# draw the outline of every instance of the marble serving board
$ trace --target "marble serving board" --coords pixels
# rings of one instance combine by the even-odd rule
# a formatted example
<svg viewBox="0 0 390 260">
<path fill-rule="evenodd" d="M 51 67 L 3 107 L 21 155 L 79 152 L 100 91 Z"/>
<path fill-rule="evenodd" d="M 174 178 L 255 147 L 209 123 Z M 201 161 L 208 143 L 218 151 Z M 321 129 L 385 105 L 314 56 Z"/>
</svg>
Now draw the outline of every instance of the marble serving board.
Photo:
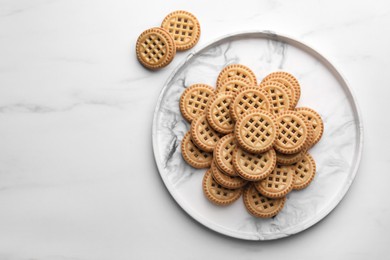
<svg viewBox="0 0 390 260">
<path fill-rule="evenodd" d="M 164 85 L 156 107 L 153 124 L 153 147 L 156 161 L 163 182 L 175 200 L 191 217 L 212 230 L 232 237 L 251 240 L 269 240 L 288 236 L 304 230 L 321 220 L 339 203 L 349 188 L 356 174 L 363 145 L 362 124 L 356 102 L 346 82 L 330 62 L 313 49 L 302 43 L 287 37 L 268 32 L 243 32 L 226 36 L 189 55 L 185 61 L 175 70 Z M 288 194 L 285 206 L 276 217 L 269 219 L 259 219 L 248 214 L 241 199 L 227 207 L 218 207 L 209 202 L 203 194 L 201 183 L 205 169 L 194 169 L 183 160 L 180 148 L 181 140 L 190 127 L 181 114 L 179 108 L 179 99 L 185 88 L 196 83 L 204 83 L 214 86 L 219 73 L 226 65 L 239 63 L 250 67 L 256 75 L 259 83 L 269 72 L 281 70 L 287 71 L 296 76 L 300 83 L 302 92 L 298 107 L 306 106 L 315 109 L 323 118 L 325 129 L 321 141 L 309 151 L 316 161 L 317 173 L 311 185 L 302 191 L 294 191 Z"/>
</svg>

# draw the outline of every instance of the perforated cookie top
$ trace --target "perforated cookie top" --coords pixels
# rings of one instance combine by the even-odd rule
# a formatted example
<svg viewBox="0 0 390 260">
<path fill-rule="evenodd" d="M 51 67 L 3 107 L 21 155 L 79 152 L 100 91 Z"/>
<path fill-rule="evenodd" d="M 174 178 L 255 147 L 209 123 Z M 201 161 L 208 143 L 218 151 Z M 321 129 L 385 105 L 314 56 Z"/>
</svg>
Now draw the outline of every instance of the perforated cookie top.
<svg viewBox="0 0 390 260">
<path fill-rule="evenodd" d="M 262 82 L 271 81 L 275 81 L 279 82 L 283 84 L 289 89 L 292 91 L 290 92 L 291 96 L 290 109 L 293 109 L 297 104 L 299 100 L 301 94 L 301 90 L 300 85 L 297 79 L 291 74 L 287 72 L 280 71 L 271 73 L 264 78 Z"/>
<path fill-rule="evenodd" d="M 236 146 L 236 141 L 233 133 L 226 135 L 219 140 L 214 150 L 215 160 L 217 165 L 222 171 L 228 175 L 233 176 L 237 176 L 237 174 L 233 167 L 233 163 L 232 160 L 233 156 L 233 152 Z"/>
<path fill-rule="evenodd" d="M 217 85 L 216 93 L 223 92 L 231 92 L 234 94 L 240 92 L 241 89 L 247 87 L 251 86 L 251 83 L 246 79 L 239 77 L 228 77 L 230 78 L 226 78 L 218 87 Z"/>
<path fill-rule="evenodd" d="M 275 149 L 280 152 L 286 154 L 292 154 L 300 151 L 305 144 L 308 134 L 308 127 L 305 123 L 305 118 L 297 112 L 293 111 L 289 111 L 280 114 L 276 119 L 279 129 L 279 133 L 276 139 L 275 145 Z"/>
<path fill-rule="evenodd" d="M 204 84 L 194 84 L 187 88 L 186 89 L 181 96 L 180 101 L 180 110 L 183 116 L 187 121 L 191 123 L 193 119 L 204 113 L 206 109 L 208 102 L 214 95 L 214 90 L 211 86 Z"/>
<path fill-rule="evenodd" d="M 231 116 L 229 111 L 231 102 L 234 94 L 227 92 L 222 92 L 217 94 L 209 100 L 208 104 L 206 108 L 206 113 L 207 119 L 212 128 L 217 131 L 221 133 L 226 134 L 233 132 L 234 128 L 234 122 Z"/>
<path fill-rule="evenodd" d="M 251 86 L 257 85 L 257 80 L 255 75 L 252 70 L 245 66 L 240 64 L 233 64 L 227 66 L 222 70 L 218 76 L 216 85 L 217 89 L 221 87 L 222 83 L 223 82 L 228 78 L 234 77 L 243 79 L 249 82 Z"/>
<path fill-rule="evenodd" d="M 314 160 L 310 154 L 306 153 L 305 153 L 303 157 L 293 166 L 293 169 L 295 173 L 295 177 L 293 185 L 293 189 L 298 190 L 304 189 L 305 188 L 310 184 L 313 179 L 315 175 L 316 169 L 316 165 Z"/>
<path fill-rule="evenodd" d="M 300 108 L 296 108 L 296 111 L 303 115 L 307 121 L 308 121 L 311 126 L 313 130 L 313 136 L 312 145 L 316 144 L 321 138 L 324 130 L 324 125 L 321 116 L 314 110 L 310 108 L 302 107 Z"/>
<path fill-rule="evenodd" d="M 274 114 L 278 114 L 285 111 L 289 110 L 290 106 L 291 97 L 287 88 L 282 84 L 278 82 L 270 81 L 268 81 L 261 84 L 260 88 L 266 92 L 270 98 L 272 106 L 271 110 Z"/>
<path fill-rule="evenodd" d="M 243 194 L 243 198 L 244 204 L 248 212 L 252 215 L 256 217 L 265 218 L 270 218 L 278 214 L 282 209 L 285 203 L 286 199 L 285 197 L 278 199 L 274 199 L 268 198 L 259 193 L 257 189 L 256 189 L 253 184 L 247 186 L 244 190 Z"/>
<path fill-rule="evenodd" d="M 266 111 L 270 111 L 271 107 L 271 100 L 267 93 L 263 90 L 258 87 L 245 87 L 247 88 L 242 88 L 239 92 L 234 95 L 232 103 L 230 107 L 230 114 L 234 121 L 237 121 L 240 116 L 247 112 L 251 110 L 257 110 L 261 109 Z"/>
<path fill-rule="evenodd" d="M 213 157 L 212 153 L 205 152 L 196 147 L 191 138 L 190 132 L 187 132 L 184 136 L 181 145 L 181 149 L 182 155 L 185 161 L 190 165 L 195 168 L 206 168 L 211 166 L 211 163 L 213 159 Z"/>
<path fill-rule="evenodd" d="M 206 196 L 207 199 L 213 203 L 217 205 L 225 206 L 231 204 L 235 201 L 241 196 L 242 192 L 242 188 L 234 189 L 229 189 L 224 187 L 219 184 L 213 179 L 211 169 L 210 169 L 208 170 L 207 170 L 203 178 L 202 185 L 203 191 Z"/>
<path fill-rule="evenodd" d="M 176 45 L 177 50 L 180 51 L 186 50 L 191 48 L 198 42 L 200 35 L 200 26 L 199 22 L 196 17 L 192 14 L 186 11 L 179 10 L 171 13 L 166 16 L 162 22 L 161 26 L 169 32 L 174 40 Z"/>
<path fill-rule="evenodd" d="M 254 110 L 246 113 L 240 117 L 236 124 L 234 133 L 238 143 L 241 148 L 248 152 L 253 153 L 261 153 L 270 150 L 275 142 L 276 138 L 278 134 L 278 128 L 275 121 L 275 117 L 271 113 L 261 110 Z"/>
<path fill-rule="evenodd" d="M 215 165 L 215 161 L 213 161 L 211 166 L 212 174 L 213 177 L 216 182 L 222 186 L 226 188 L 233 189 L 235 189 L 243 187 L 247 182 L 247 181 L 243 179 L 239 176 L 232 176 L 226 175 L 218 169 L 219 168 Z"/>
<path fill-rule="evenodd" d="M 273 170 L 276 164 L 276 154 L 274 149 L 270 149 L 270 150 L 264 153 L 256 154 L 252 154 L 247 152 L 243 150 L 236 146 L 233 153 L 233 164 L 234 168 L 239 175 L 243 178 L 250 181 L 258 181 L 263 179 L 267 177 Z"/>
<path fill-rule="evenodd" d="M 260 181 L 255 183 L 255 186 L 258 191 L 265 196 L 271 198 L 279 198 L 283 197 L 291 191 L 293 187 L 294 179 L 294 172 L 291 166 L 283 166 L 277 164 L 274 170 L 270 173 L 268 177 Z"/>
<path fill-rule="evenodd" d="M 207 120 L 205 115 L 202 115 L 197 118 L 191 123 L 191 129 L 190 129 L 192 140 L 193 140 L 195 145 L 202 150 L 208 152 L 213 152 L 214 149 L 216 145 L 220 138 L 221 134 L 217 133 L 209 124 Z"/>
<path fill-rule="evenodd" d="M 136 50 L 137 58 L 141 64 L 145 67 L 149 69 L 158 69 L 163 67 L 169 64 L 173 59 L 176 53 L 176 49 L 175 44 L 172 38 L 169 33 L 165 30 L 161 28 L 152 28 L 145 31 L 138 37 L 136 45 Z"/>
</svg>

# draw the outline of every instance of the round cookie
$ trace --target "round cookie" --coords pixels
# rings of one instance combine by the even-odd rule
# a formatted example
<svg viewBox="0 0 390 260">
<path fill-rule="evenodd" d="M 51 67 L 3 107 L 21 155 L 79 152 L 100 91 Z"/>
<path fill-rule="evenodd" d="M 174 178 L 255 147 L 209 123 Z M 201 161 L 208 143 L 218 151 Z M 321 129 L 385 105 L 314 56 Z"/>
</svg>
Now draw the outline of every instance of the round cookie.
<svg viewBox="0 0 390 260">
<path fill-rule="evenodd" d="M 172 38 L 168 32 L 164 29 L 155 27 L 144 31 L 138 38 L 136 44 L 136 52 L 137 58 L 142 65 L 147 68 L 153 70 L 161 68 L 167 66 L 173 59 L 176 53 L 176 47 L 174 42 Z"/>
<path fill-rule="evenodd" d="M 262 110 L 254 110 L 246 113 L 239 118 L 235 126 L 234 134 L 240 147 L 246 151 L 250 153 L 262 153 L 267 151 L 271 149 L 275 142 L 278 135 L 278 129 L 277 125 L 275 121 L 275 117 L 270 113 Z"/>
<path fill-rule="evenodd" d="M 243 198 L 244 204 L 248 212 L 252 215 L 256 217 L 263 218 L 270 218 L 275 216 L 281 211 L 284 206 L 287 197 L 285 197 L 278 199 L 274 199 L 268 198 L 264 196 L 255 188 L 253 184 L 249 184 L 244 190 L 243 194 Z"/>
<path fill-rule="evenodd" d="M 233 176 L 237 176 L 237 174 L 233 166 L 233 161 L 232 163 L 233 156 L 233 152 L 236 146 L 236 141 L 233 133 L 226 135 L 220 139 L 217 143 L 213 153 L 215 158 L 216 164 L 217 167 L 223 171 L 226 175 Z"/>
<path fill-rule="evenodd" d="M 230 114 L 234 121 L 237 121 L 240 116 L 248 111 L 261 109 L 267 111 L 269 111 L 272 107 L 270 98 L 266 92 L 258 87 L 245 87 L 247 88 L 242 88 L 239 92 L 235 94 L 232 103 L 230 107 Z"/>
<path fill-rule="evenodd" d="M 225 67 L 219 74 L 217 79 L 217 83 L 216 84 L 218 90 L 222 84 L 222 82 L 231 77 L 235 77 L 243 79 L 247 81 L 252 85 L 257 85 L 257 80 L 255 75 L 252 70 L 245 66 L 240 64 L 233 64 Z"/>
<path fill-rule="evenodd" d="M 185 161 L 190 165 L 195 168 L 207 168 L 211 166 L 211 163 L 213 159 L 213 157 L 212 153 L 205 152 L 196 147 L 191 138 L 190 132 L 187 132 L 184 136 L 181 145 L 181 149 L 182 155 Z"/>
<path fill-rule="evenodd" d="M 210 98 L 214 97 L 214 90 L 211 86 L 204 84 L 194 84 L 185 89 L 185 90 L 181 96 L 180 101 L 180 109 L 181 113 L 186 120 L 190 123 L 194 119 L 205 112 L 208 102 Z"/>
<path fill-rule="evenodd" d="M 324 125 L 321 117 L 317 112 L 310 108 L 302 107 L 300 108 L 296 108 L 295 110 L 304 116 L 311 126 L 313 130 L 313 135 L 312 146 L 317 143 L 321 139 L 324 129 Z"/>
<path fill-rule="evenodd" d="M 220 138 L 220 134 L 213 130 L 206 119 L 206 115 L 202 115 L 197 118 L 191 123 L 191 128 L 190 130 L 192 139 L 195 145 L 202 150 L 208 152 L 213 152 L 214 149 L 216 145 Z"/>
<path fill-rule="evenodd" d="M 293 111 L 288 111 L 278 115 L 276 119 L 278 128 L 279 128 L 279 133 L 276 139 L 274 148 L 278 151 L 285 154 L 293 154 L 301 151 L 306 143 L 308 136 L 309 127 L 306 125 L 304 117 L 297 112 Z"/>
<path fill-rule="evenodd" d="M 192 14 L 186 11 L 179 10 L 171 13 L 166 16 L 162 22 L 161 27 L 168 31 L 171 35 L 176 45 L 176 49 L 179 51 L 187 50 L 193 47 L 198 41 L 200 37 L 200 25 L 198 19 Z"/>
<path fill-rule="evenodd" d="M 247 181 L 238 176 L 230 176 L 226 175 L 220 171 L 216 165 L 214 160 L 211 165 L 212 175 L 215 181 L 222 186 L 226 188 L 233 189 L 237 189 L 243 187 L 247 182 Z"/>
<path fill-rule="evenodd" d="M 276 81 L 281 83 L 291 90 L 291 96 L 290 109 L 294 109 L 298 102 L 301 94 L 301 90 L 300 85 L 297 79 L 291 74 L 287 72 L 280 71 L 271 73 L 264 78 L 262 82 L 271 81 Z"/>
<path fill-rule="evenodd" d="M 247 152 L 243 150 L 236 146 L 233 153 L 233 164 L 234 168 L 238 174 L 240 176 L 244 179 L 251 181 L 257 181 L 261 180 L 265 178 L 272 172 L 275 167 L 276 163 L 276 154 L 274 149 L 270 149 L 270 150 L 264 153 L 256 154 L 252 154 Z"/>
<path fill-rule="evenodd" d="M 278 82 L 270 81 L 268 81 L 261 84 L 260 83 L 260 88 L 266 92 L 269 96 L 271 101 L 272 106 L 271 110 L 274 114 L 278 114 L 285 111 L 289 110 L 290 107 L 291 97 L 287 88 L 282 84 Z"/>
<path fill-rule="evenodd" d="M 293 188 L 295 174 L 291 166 L 276 165 L 275 169 L 268 175 L 268 177 L 263 180 L 254 183 L 255 187 L 260 193 L 269 198 L 281 198 L 288 194 Z"/>
<path fill-rule="evenodd" d="M 305 188 L 310 184 L 314 177 L 316 172 L 316 165 L 314 160 L 310 154 L 306 153 L 305 153 L 301 160 L 296 163 L 296 164 L 292 166 L 292 168 L 295 174 L 294 182 L 293 185 L 293 189 L 298 190 L 304 189 Z"/>
<path fill-rule="evenodd" d="M 231 78 L 226 78 L 222 83 L 221 81 L 221 85 L 217 86 L 216 93 L 222 92 L 226 92 L 239 93 L 242 88 L 249 87 L 251 84 L 248 80 L 243 78 L 237 77 L 229 77 Z"/>
<path fill-rule="evenodd" d="M 213 129 L 221 133 L 226 134 L 233 132 L 234 128 L 234 122 L 231 117 L 229 112 L 231 101 L 232 103 L 233 94 L 228 92 L 222 92 L 217 94 L 209 100 L 208 104 L 206 108 L 206 116 L 209 123 Z"/>
<path fill-rule="evenodd" d="M 211 202 L 217 205 L 224 206 L 232 204 L 235 201 L 241 196 L 242 192 L 242 188 L 236 189 L 228 189 L 223 187 L 219 184 L 213 179 L 211 169 L 210 169 L 205 172 L 203 179 L 202 184 L 203 191 L 207 199 Z"/>
</svg>

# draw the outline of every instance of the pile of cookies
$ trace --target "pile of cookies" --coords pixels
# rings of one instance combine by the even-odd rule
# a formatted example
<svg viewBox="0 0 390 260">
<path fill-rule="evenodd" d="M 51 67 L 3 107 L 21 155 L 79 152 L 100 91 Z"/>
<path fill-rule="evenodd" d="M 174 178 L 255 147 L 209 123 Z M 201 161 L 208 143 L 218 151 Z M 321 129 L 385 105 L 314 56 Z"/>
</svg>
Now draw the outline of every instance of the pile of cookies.
<svg viewBox="0 0 390 260">
<path fill-rule="evenodd" d="M 257 217 L 266 218 L 273 217 L 281 211 L 285 203 L 287 194 L 293 190 L 300 190 L 308 186 L 315 176 L 316 168 L 315 161 L 307 151 L 320 140 L 324 127 L 320 115 L 311 108 L 296 107 L 301 94 L 300 85 L 297 79 L 288 72 L 274 72 L 268 75 L 258 84 L 255 74 L 248 67 L 238 64 L 226 66 L 219 74 L 215 89 L 205 84 L 195 84 L 186 88 L 180 99 L 180 109 L 183 116 L 191 125 L 190 131 L 183 137 L 181 148 L 183 157 L 187 163 L 196 168 L 209 168 L 205 173 L 203 179 L 203 192 L 212 203 L 219 205 L 228 205 L 234 202 L 242 195 L 245 206 L 250 214 Z"/>
<path fill-rule="evenodd" d="M 167 66 L 173 59 L 177 51 L 182 51 L 190 49 L 198 42 L 200 35 L 200 25 L 196 17 L 192 14 L 186 11 L 178 10 L 167 15 L 164 19 L 160 27 L 151 28 L 143 32 L 138 38 L 136 45 L 136 52 L 139 62 L 146 68 L 154 70 Z"/>
</svg>

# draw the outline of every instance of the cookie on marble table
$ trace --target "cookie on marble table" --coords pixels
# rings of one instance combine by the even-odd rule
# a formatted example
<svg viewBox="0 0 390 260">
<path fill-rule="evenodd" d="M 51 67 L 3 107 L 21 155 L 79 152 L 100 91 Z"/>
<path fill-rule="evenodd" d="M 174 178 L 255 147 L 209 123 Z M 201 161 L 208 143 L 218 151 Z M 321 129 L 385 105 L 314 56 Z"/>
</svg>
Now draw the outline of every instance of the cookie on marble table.
<svg viewBox="0 0 390 260">
<path fill-rule="evenodd" d="M 176 53 L 176 47 L 174 42 L 171 36 L 165 29 L 156 27 L 147 30 L 142 33 L 138 38 L 136 44 L 136 52 L 137 58 L 142 65 L 147 68 L 153 70 L 161 68 L 167 66 L 173 59 Z"/>
</svg>

